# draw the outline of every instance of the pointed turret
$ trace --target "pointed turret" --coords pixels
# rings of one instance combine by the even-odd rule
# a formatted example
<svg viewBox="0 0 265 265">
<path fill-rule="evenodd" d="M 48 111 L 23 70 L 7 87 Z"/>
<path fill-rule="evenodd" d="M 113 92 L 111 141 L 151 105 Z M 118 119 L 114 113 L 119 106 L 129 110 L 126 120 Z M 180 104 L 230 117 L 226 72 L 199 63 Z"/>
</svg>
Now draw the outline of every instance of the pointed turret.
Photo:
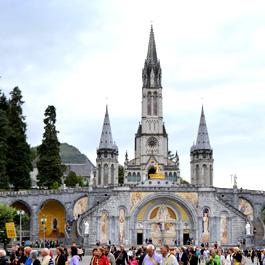
<svg viewBox="0 0 265 265">
<path fill-rule="evenodd" d="M 108 106 L 106 106 L 106 110 L 104 120 L 101 136 L 99 147 L 99 149 L 113 149 L 114 147 L 112 135 L 111 128 L 108 111 Z"/>
<path fill-rule="evenodd" d="M 146 60 L 150 63 L 157 63 L 157 57 L 155 41 L 153 27 L 151 24 L 151 28 L 149 40 L 147 56 Z"/>
<path fill-rule="evenodd" d="M 106 106 L 106 110 L 103 125 L 99 146 L 97 150 L 97 160 L 96 158 L 97 166 L 97 170 L 96 185 L 103 187 L 114 186 L 118 185 L 118 149 L 117 145 L 113 141 L 110 122 L 108 111 L 108 106 Z"/>
<path fill-rule="evenodd" d="M 204 111 L 203 105 L 202 107 L 200 120 L 199 127 L 197 137 L 196 145 L 192 147 L 195 148 L 192 150 L 211 150 L 210 142 L 207 128 L 205 116 Z"/>
<path fill-rule="evenodd" d="M 191 155 L 191 183 L 196 185 L 213 186 L 213 151 L 211 147 L 209 138 L 203 106 L 202 107 L 199 126 L 196 143 L 191 148 L 190 157 Z"/>
<path fill-rule="evenodd" d="M 153 27 L 151 24 L 150 36 L 149 39 L 147 55 L 142 73 L 143 85 L 143 87 L 148 88 L 160 88 L 161 86 L 161 72 L 160 63 L 157 57 L 157 54 Z"/>
</svg>

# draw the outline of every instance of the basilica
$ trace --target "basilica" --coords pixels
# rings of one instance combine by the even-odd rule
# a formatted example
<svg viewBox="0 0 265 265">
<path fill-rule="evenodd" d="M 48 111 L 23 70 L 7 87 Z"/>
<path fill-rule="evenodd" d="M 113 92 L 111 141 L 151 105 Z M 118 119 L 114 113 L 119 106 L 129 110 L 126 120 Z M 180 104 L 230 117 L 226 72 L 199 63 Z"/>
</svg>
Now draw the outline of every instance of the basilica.
<svg viewBox="0 0 265 265">
<path fill-rule="evenodd" d="M 97 172 L 91 185 L 88 200 L 88 210 L 80 215 L 78 222 L 78 231 L 86 244 L 94 244 L 94 242 L 133 245 L 140 245 L 149 240 L 156 244 L 183 245 L 191 243 L 207 243 L 217 242 L 221 245 L 244 244 L 252 245 L 254 239 L 264 240 L 264 224 L 261 218 L 261 208 L 265 206 L 264 193 L 252 192 L 251 197 L 249 192 L 239 190 L 235 179 L 234 187 L 230 189 L 213 188 L 213 177 L 214 163 L 213 152 L 209 138 L 204 110 L 202 106 L 196 143 L 191 146 L 190 153 L 190 184 L 183 184 L 180 177 L 179 160 L 178 154 L 169 156 L 168 143 L 168 136 L 163 119 L 163 96 L 161 64 L 158 58 L 153 28 L 151 27 L 147 53 L 142 72 L 142 104 L 141 121 L 136 131 L 134 142 L 135 146 L 134 158 L 130 159 L 126 153 L 124 165 L 124 185 L 118 185 L 118 147 L 113 140 L 108 108 L 106 110 L 100 142 L 97 151 Z M 260 198 L 260 204 L 256 204 Z"/>
<path fill-rule="evenodd" d="M 179 158 L 177 153 L 171 154 L 168 149 L 168 136 L 165 124 L 163 120 L 163 94 L 168 92 L 162 88 L 162 72 L 160 62 L 158 58 L 153 28 L 151 27 L 147 53 L 142 72 L 142 99 L 138 99 L 142 104 L 141 120 L 137 128 L 135 125 L 134 158 L 129 158 L 126 152 L 124 163 L 124 184 L 120 184 L 118 179 L 119 163 L 119 150 L 113 139 L 110 120 L 110 114 L 107 106 L 101 135 L 96 155 L 96 172 L 90 176 L 89 187 L 52 190 L 37 190 L 0 192 L 0 202 L 21 209 L 29 215 L 30 219 L 23 229 L 23 238 L 33 241 L 37 240 L 54 239 L 69 244 L 74 240 L 89 248 L 99 242 L 103 244 L 111 243 L 116 245 L 123 244 L 127 246 L 141 245 L 150 240 L 155 244 L 182 245 L 207 243 L 211 244 L 215 242 L 223 246 L 239 245 L 244 246 L 265 246 L 265 227 L 263 214 L 265 207 L 265 191 L 239 189 L 235 178 L 233 188 L 218 188 L 213 186 L 214 156 L 208 133 L 204 109 L 202 106 L 196 142 L 190 148 L 190 181 L 185 183 L 180 177 Z"/>
</svg>

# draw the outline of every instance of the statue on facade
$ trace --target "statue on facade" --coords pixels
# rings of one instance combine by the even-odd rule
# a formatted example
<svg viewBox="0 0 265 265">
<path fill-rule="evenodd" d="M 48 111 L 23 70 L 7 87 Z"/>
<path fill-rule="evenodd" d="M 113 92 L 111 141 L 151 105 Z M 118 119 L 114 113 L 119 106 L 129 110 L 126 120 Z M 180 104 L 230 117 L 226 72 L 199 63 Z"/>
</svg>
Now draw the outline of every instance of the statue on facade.
<svg viewBox="0 0 265 265">
<path fill-rule="evenodd" d="M 84 224 L 84 234 L 87 235 L 89 234 L 89 225 L 88 221 L 85 221 Z"/>
<path fill-rule="evenodd" d="M 246 235 L 251 235 L 251 230 L 250 232 L 251 227 L 249 222 L 247 222 L 245 227 L 246 229 Z"/>
<path fill-rule="evenodd" d="M 208 213 L 206 210 L 203 214 L 203 233 L 208 234 L 209 232 L 209 220 Z"/>
</svg>

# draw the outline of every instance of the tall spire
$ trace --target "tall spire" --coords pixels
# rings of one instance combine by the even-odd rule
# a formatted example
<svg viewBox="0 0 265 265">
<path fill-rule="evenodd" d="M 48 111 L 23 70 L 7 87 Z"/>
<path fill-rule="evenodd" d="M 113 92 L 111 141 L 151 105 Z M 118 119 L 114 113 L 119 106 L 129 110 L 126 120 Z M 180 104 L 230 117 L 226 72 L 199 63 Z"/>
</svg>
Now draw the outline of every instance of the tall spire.
<svg viewBox="0 0 265 265">
<path fill-rule="evenodd" d="M 156 47 L 154 35 L 153 26 L 151 25 L 150 35 L 149 40 L 147 55 L 142 73 L 143 87 L 150 88 L 161 88 L 161 70 L 160 63 L 157 57 Z"/>
<path fill-rule="evenodd" d="M 155 41 L 154 35 L 153 26 L 151 25 L 150 35 L 149 40 L 147 56 L 147 58 L 146 58 L 149 63 L 151 62 L 152 63 L 156 63 L 157 61 L 157 57 Z"/>
<path fill-rule="evenodd" d="M 194 148 L 192 149 L 201 150 L 205 150 L 203 149 L 210 150 L 211 150 L 210 142 L 209 138 L 208 133 L 205 116 L 204 111 L 203 105 L 202 107 L 200 121 L 197 138 L 196 145 L 192 147 Z"/>
<path fill-rule="evenodd" d="M 108 111 L 108 107 L 106 104 L 106 109 L 103 126 L 101 136 L 99 147 L 99 149 L 113 149 L 115 145 L 113 143 L 111 128 Z"/>
</svg>

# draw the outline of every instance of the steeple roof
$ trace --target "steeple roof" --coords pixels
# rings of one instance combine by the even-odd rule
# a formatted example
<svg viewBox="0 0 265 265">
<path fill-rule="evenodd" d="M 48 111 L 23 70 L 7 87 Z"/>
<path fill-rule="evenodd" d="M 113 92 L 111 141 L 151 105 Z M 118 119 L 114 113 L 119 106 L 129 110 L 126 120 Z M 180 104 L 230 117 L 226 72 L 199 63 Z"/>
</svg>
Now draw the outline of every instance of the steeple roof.
<svg viewBox="0 0 265 265">
<path fill-rule="evenodd" d="M 104 120 L 101 136 L 99 147 L 99 149 L 115 149 L 116 145 L 113 142 L 112 134 L 111 129 L 110 121 L 108 111 L 108 106 L 106 106 L 106 110 Z"/>
<path fill-rule="evenodd" d="M 153 26 L 151 25 L 150 35 L 149 40 L 147 56 L 146 60 L 148 61 L 146 62 L 153 63 L 157 63 L 157 56 L 155 40 L 154 35 Z"/>
<path fill-rule="evenodd" d="M 199 126 L 196 143 L 197 144 L 192 146 L 192 150 L 211 150 L 210 142 L 207 128 L 205 116 L 204 111 L 203 105 L 202 107 L 200 121 Z"/>
</svg>

